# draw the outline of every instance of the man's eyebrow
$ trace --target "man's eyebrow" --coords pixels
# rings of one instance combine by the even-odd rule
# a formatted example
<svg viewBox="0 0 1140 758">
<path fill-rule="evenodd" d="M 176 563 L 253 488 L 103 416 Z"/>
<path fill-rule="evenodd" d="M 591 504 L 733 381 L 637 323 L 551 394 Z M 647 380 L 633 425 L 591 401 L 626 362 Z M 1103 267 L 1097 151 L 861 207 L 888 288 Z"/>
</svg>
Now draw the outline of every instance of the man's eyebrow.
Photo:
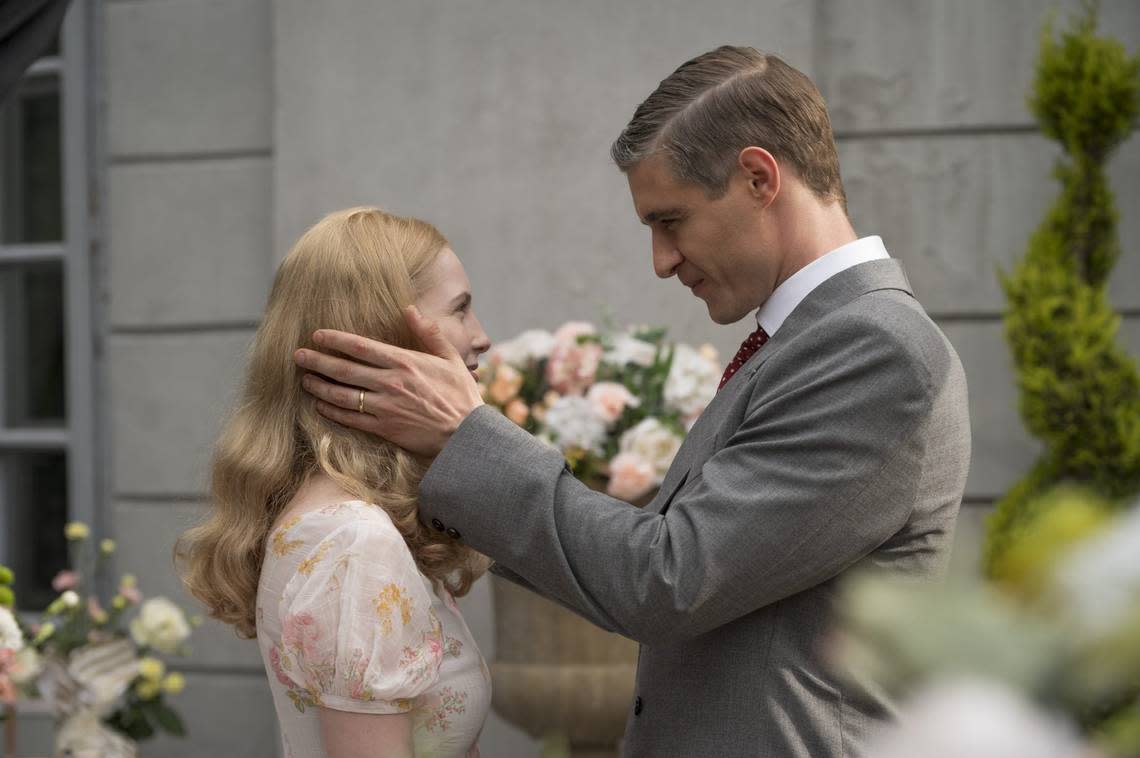
<svg viewBox="0 0 1140 758">
<path fill-rule="evenodd" d="M 647 214 L 641 220 L 643 224 L 648 225 L 653 223 L 663 218 L 678 216 L 682 214 L 682 209 L 678 208 L 668 208 L 654 211 Z"/>
</svg>

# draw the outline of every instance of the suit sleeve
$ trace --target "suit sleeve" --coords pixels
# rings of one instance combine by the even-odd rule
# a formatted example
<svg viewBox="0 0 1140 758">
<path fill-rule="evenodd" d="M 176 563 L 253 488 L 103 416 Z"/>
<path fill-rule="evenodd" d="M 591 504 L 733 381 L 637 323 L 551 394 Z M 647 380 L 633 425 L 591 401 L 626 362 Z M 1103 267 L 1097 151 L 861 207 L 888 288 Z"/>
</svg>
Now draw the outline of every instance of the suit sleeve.
<svg viewBox="0 0 1140 758">
<path fill-rule="evenodd" d="M 663 514 L 637 509 L 585 487 L 571 475 L 559 452 L 542 444 L 488 407 L 479 408 L 465 420 L 421 483 L 421 518 L 437 518 L 461 532 L 466 543 L 490 556 L 544 594 L 601 626 L 649 645 L 693 637 L 834 577 L 869 554 L 907 523 L 923 462 L 924 434 L 937 382 L 919 348 L 866 320 L 847 319 L 822 351 L 818 340 L 798 338 L 784 346 L 753 378 L 745 417 L 716 453 L 690 474 Z"/>
</svg>

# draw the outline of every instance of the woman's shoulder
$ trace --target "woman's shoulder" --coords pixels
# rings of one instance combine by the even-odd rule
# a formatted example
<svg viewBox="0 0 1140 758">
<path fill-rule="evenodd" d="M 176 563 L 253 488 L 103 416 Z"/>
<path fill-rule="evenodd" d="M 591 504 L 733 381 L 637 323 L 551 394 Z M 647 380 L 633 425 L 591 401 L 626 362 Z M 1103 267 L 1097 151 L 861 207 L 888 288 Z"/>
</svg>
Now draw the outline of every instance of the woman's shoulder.
<svg viewBox="0 0 1140 758">
<path fill-rule="evenodd" d="M 364 542 L 378 548 L 389 546 L 402 552 L 408 550 L 405 541 L 386 511 L 377 505 L 360 500 L 345 500 L 285 515 L 271 531 L 267 542 L 267 555 L 278 559 L 297 554 L 306 554 L 324 545 L 326 549 L 339 542 L 346 546 Z"/>
</svg>

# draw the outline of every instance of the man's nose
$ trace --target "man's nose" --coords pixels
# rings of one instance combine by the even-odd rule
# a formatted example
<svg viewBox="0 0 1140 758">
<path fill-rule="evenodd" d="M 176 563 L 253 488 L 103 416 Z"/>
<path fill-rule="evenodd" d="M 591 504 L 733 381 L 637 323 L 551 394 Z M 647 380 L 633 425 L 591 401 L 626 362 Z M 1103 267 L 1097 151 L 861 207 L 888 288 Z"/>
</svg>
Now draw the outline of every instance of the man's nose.
<svg viewBox="0 0 1140 758">
<path fill-rule="evenodd" d="M 652 233 L 652 250 L 653 264 L 656 275 L 661 278 L 668 278 L 674 275 L 676 267 L 681 263 L 682 257 L 670 238 L 655 229 Z"/>
</svg>

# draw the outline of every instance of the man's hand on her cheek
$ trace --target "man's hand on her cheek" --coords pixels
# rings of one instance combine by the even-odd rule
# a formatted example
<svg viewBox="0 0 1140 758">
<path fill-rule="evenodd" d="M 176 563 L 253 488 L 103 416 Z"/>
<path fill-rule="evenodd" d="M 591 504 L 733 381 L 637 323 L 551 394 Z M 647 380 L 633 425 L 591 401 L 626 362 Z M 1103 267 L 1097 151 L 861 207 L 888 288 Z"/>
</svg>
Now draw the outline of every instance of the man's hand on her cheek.
<svg viewBox="0 0 1140 758">
<path fill-rule="evenodd" d="M 329 419 L 350 427 L 378 435 L 420 456 L 435 457 L 466 416 L 483 402 L 478 389 L 462 359 L 441 334 L 435 322 L 425 318 L 413 306 L 404 311 L 408 324 L 430 352 L 424 353 L 403 349 L 363 337 L 334 330 L 320 330 L 314 334 L 314 341 L 321 351 L 303 349 L 295 351 L 294 362 L 311 372 L 303 378 L 304 389 L 316 398 L 318 411 Z"/>
</svg>

